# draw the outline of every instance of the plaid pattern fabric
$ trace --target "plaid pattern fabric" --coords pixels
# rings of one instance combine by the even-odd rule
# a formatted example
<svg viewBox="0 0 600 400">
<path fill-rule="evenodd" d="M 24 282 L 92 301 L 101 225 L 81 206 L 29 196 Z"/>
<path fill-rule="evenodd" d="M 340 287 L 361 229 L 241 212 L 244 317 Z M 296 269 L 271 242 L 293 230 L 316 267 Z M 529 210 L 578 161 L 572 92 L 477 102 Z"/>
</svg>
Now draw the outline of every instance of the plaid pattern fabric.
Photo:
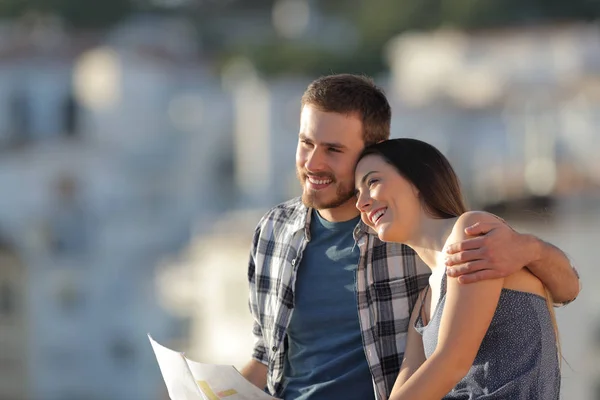
<svg viewBox="0 0 600 400">
<path fill-rule="evenodd" d="M 419 293 L 428 283 L 429 268 L 417 258 L 412 250 L 404 245 L 381 242 L 376 236 L 369 234 L 366 225 L 360 223 L 353 232 L 360 250 L 359 264 L 356 274 L 358 311 L 364 349 L 373 379 L 376 394 L 379 399 L 387 398 L 397 377 L 403 357 L 411 310 Z M 271 209 L 259 222 L 254 235 L 248 273 L 250 288 L 249 304 L 254 320 L 253 332 L 255 339 L 253 358 L 268 366 L 267 386 L 271 394 L 277 396 L 282 393 L 284 380 L 283 375 L 287 346 L 286 333 L 294 305 L 294 291 L 297 269 L 307 242 L 310 241 L 310 210 L 302 204 L 300 199 L 296 198 Z"/>
<path fill-rule="evenodd" d="M 359 317 L 364 348 L 375 386 L 377 397 L 384 400 L 388 397 L 397 378 L 404 355 L 410 316 L 419 293 L 428 283 L 430 269 L 415 254 L 408 246 L 380 241 L 377 236 L 368 233 L 364 224 L 360 224 L 355 230 L 355 237 L 360 249 L 360 256 L 357 277 L 357 289 Z"/>
</svg>

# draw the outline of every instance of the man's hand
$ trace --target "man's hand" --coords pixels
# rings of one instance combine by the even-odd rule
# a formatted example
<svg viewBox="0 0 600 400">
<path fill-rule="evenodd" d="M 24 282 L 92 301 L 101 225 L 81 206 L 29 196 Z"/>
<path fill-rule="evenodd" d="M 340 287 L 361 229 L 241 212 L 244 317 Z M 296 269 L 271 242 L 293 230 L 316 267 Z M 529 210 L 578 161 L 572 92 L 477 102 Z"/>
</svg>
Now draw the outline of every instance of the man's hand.
<svg viewBox="0 0 600 400">
<path fill-rule="evenodd" d="M 499 219 L 492 222 L 480 222 L 466 228 L 465 233 L 470 236 L 478 236 L 448 246 L 445 250 L 446 254 L 447 275 L 453 277 L 458 277 L 459 283 L 471 283 L 486 279 L 491 279 L 509 276 L 527 265 L 538 257 L 539 250 L 535 239 L 529 235 L 521 234 L 515 231 L 504 222 Z"/>
</svg>

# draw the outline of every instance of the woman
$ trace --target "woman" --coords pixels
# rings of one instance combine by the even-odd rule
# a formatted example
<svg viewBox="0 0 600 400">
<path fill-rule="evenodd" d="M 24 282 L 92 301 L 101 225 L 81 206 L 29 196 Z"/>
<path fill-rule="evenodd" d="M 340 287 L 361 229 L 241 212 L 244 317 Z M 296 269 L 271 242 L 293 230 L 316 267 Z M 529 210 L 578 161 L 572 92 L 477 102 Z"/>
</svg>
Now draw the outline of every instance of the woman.
<svg viewBox="0 0 600 400">
<path fill-rule="evenodd" d="M 413 249 L 432 270 L 429 285 L 420 295 L 411 317 L 406 350 L 401 369 L 389 400 L 412 399 L 558 399 L 560 387 L 559 352 L 555 320 L 549 295 L 540 281 L 525 268 L 509 277 L 460 285 L 456 278 L 446 277 L 443 250 L 444 246 L 466 239 L 465 228 L 478 222 L 485 222 L 498 218 L 486 212 L 467 211 L 456 174 L 445 157 L 434 147 L 421 141 L 410 139 L 393 139 L 369 147 L 361 154 L 356 170 L 357 205 L 363 221 L 375 231 L 381 240 L 405 243 Z"/>
</svg>

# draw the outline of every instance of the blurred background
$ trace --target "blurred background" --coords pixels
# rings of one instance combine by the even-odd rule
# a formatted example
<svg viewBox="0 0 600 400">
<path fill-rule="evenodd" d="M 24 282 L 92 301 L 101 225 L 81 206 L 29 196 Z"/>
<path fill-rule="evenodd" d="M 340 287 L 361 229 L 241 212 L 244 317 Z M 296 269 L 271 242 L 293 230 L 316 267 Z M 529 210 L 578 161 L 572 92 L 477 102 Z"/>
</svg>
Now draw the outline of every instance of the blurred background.
<svg viewBox="0 0 600 400">
<path fill-rule="evenodd" d="M 521 231 L 533 233 L 565 250 L 581 273 L 584 289 L 576 302 L 557 311 L 563 345 L 563 399 L 600 399 L 600 284 L 596 250 L 600 235 L 600 3 L 587 0 L 556 1 L 512 0 L 329 0 L 109 0 L 86 2 L 79 0 L 0 0 L 0 400 L 142 400 L 167 399 L 166 390 L 146 334 L 198 361 L 242 366 L 251 357 L 251 320 L 247 305 L 247 262 L 253 228 L 269 207 L 301 193 L 293 171 L 301 95 L 308 84 L 322 74 L 349 72 L 369 74 L 386 90 L 393 108 L 392 137 L 416 137 L 436 145 L 451 159 L 464 185 L 471 206 L 496 212 Z"/>
</svg>

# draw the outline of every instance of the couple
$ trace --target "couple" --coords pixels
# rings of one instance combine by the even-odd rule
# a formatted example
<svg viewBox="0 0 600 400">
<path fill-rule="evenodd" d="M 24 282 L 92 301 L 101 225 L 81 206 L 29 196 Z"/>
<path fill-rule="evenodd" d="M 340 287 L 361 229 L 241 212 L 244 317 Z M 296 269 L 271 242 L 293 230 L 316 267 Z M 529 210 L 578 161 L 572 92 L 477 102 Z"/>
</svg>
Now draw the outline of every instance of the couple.
<svg viewBox="0 0 600 400">
<path fill-rule="evenodd" d="M 253 333 L 256 339 L 251 361 L 241 370 L 244 377 L 258 387 L 284 399 L 389 399 L 558 398 L 559 379 L 557 342 L 549 298 L 564 305 L 579 294 L 579 278 L 564 254 L 558 249 L 530 235 L 519 234 L 491 214 L 466 211 L 456 177 L 446 159 L 436 149 L 420 141 L 405 139 L 390 140 L 391 109 L 383 92 L 367 78 L 351 75 L 332 75 L 311 82 L 303 96 L 296 167 L 303 190 L 302 198 L 291 200 L 268 211 L 255 230 L 249 263 L 250 307 L 254 320 Z"/>
</svg>

